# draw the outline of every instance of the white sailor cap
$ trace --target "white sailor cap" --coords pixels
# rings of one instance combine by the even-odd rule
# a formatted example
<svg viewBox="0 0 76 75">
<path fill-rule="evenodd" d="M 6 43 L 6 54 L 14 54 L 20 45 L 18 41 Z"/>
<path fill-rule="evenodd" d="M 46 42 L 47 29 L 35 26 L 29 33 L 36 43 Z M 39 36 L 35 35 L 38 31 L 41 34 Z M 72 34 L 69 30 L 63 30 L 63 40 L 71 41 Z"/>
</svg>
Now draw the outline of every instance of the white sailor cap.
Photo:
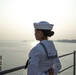
<svg viewBox="0 0 76 75">
<path fill-rule="evenodd" d="M 53 26 L 53 24 L 49 24 L 49 23 L 45 21 L 41 21 L 38 23 L 34 23 L 34 28 L 37 29 L 48 30 L 52 30 Z"/>
</svg>

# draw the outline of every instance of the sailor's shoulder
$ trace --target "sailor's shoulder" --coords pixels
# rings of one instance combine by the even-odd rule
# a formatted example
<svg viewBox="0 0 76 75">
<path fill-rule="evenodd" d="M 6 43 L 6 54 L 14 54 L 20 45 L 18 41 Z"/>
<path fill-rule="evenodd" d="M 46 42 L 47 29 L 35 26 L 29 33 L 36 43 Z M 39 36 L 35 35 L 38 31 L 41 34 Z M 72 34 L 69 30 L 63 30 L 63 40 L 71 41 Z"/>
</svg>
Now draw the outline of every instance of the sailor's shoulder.
<svg viewBox="0 0 76 75">
<path fill-rule="evenodd" d="M 32 51 L 38 53 L 36 52 L 41 53 L 43 52 L 43 47 L 39 44 L 41 43 L 38 44 L 32 48 Z"/>
</svg>

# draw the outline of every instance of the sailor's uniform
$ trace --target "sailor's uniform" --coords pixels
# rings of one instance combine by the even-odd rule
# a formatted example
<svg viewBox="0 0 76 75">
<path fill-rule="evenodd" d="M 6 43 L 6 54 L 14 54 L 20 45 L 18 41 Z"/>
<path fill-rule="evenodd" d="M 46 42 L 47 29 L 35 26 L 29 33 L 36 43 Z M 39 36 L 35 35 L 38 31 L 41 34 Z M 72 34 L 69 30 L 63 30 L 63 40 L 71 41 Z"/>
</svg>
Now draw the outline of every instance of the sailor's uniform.
<svg viewBox="0 0 76 75">
<path fill-rule="evenodd" d="M 44 44 L 47 50 L 47 55 L 45 49 L 40 43 L 35 46 L 30 52 L 29 54 L 29 63 L 28 63 L 28 67 L 27 67 L 27 75 L 49 75 L 48 70 L 51 68 L 54 70 L 54 75 L 57 75 L 60 69 L 61 69 L 61 65 L 59 59 L 57 57 L 56 58 L 53 58 L 54 56 L 57 56 L 57 51 L 56 50 L 55 47 L 52 41 L 44 40 L 40 42 Z M 48 57 L 47 57 L 48 56 Z M 52 57 L 52 58 L 51 58 Z"/>
</svg>

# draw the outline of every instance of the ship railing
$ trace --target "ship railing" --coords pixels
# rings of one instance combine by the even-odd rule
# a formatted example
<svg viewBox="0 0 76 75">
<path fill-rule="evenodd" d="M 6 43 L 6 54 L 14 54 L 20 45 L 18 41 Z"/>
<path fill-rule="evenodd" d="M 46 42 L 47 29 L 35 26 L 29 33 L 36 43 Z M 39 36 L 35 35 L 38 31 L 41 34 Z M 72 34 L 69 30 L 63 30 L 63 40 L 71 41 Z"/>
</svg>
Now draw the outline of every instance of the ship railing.
<svg viewBox="0 0 76 75">
<path fill-rule="evenodd" d="M 59 56 L 59 58 L 65 57 L 66 56 L 73 55 L 73 65 L 71 65 L 68 67 L 63 69 L 58 73 L 61 73 L 73 67 L 73 75 L 75 75 L 75 69 L 76 61 L 75 63 L 76 59 L 75 57 L 76 51 L 75 51 L 73 52 Z M 25 68 L 25 64 L 24 66 L 21 66 L 10 69 L 2 71 L 0 71 L 0 75 L 8 74 L 9 73 L 20 70 Z"/>
</svg>

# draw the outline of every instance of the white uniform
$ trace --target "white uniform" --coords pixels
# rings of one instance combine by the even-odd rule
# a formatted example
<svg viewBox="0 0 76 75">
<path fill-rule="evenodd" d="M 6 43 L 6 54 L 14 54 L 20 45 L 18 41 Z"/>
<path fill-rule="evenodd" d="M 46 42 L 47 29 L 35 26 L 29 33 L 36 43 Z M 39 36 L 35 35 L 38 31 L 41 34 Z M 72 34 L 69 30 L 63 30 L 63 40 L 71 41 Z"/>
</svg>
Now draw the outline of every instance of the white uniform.
<svg viewBox="0 0 76 75">
<path fill-rule="evenodd" d="M 40 43 L 38 44 L 30 51 L 29 56 L 29 62 L 27 71 L 27 75 L 49 75 L 48 72 L 49 69 L 52 68 L 53 68 L 54 72 L 54 75 L 58 75 L 57 74 L 61 68 L 61 66 L 60 62 L 58 58 L 52 59 L 47 59 L 47 56 L 45 51 L 41 44 Z M 40 42 L 43 43 L 46 47 L 48 54 L 49 57 L 53 56 L 57 54 L 57 52 L 54 45 L 52 41 L 44 40 Z"/>
</svg>

